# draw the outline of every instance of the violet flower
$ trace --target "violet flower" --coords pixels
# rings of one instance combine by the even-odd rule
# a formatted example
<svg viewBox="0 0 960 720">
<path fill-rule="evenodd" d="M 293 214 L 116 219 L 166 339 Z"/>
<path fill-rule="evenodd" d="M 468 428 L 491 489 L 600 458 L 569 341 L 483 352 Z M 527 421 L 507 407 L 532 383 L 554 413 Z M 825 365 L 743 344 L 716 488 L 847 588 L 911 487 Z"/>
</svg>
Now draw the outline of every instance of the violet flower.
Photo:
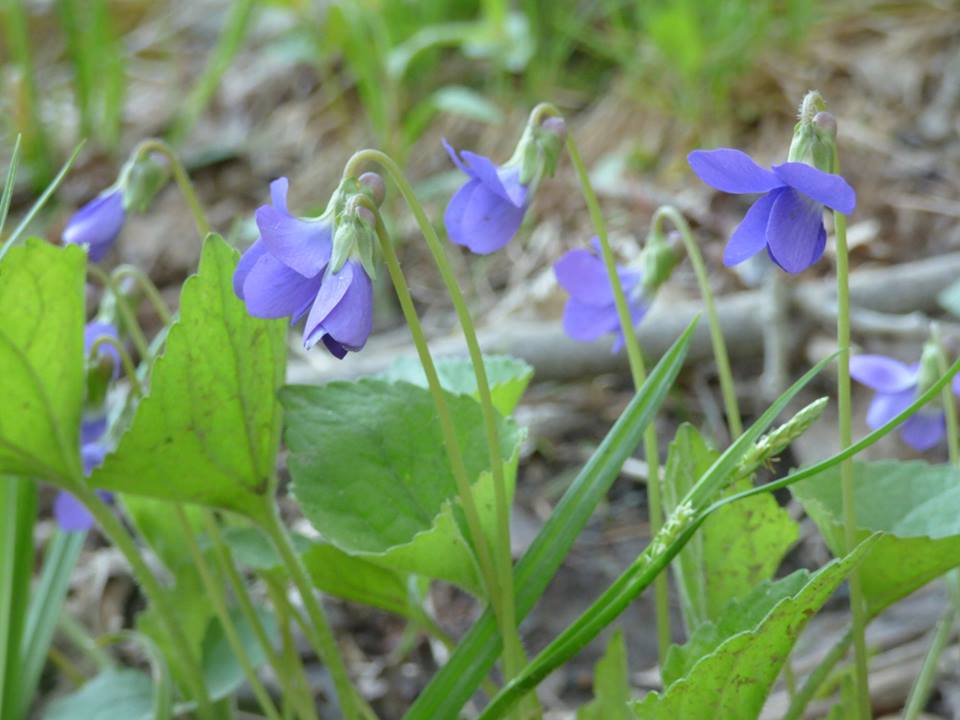
<svg viewBox="0 0 960 720">
<path fill-rule="evenodd" d="M 111 324 L 94 320 L 86 324 L 84 330 L 84 356 L 88 357 L 94 344 L 100 337 L 110 337 L 119 340 L 118 332 L 115 326 Z M 103 344 L 98 349 L 98 357 L 108 357 L 112 363 L 112 377 L 115 381 L 119 376 L 121 365 L 121 360 L 117 348 L 110 344 Z"/>
<path fill-rule="evenodd" d="M 335 357 L 342 359 L 350 351 L 358 351 L 363 348 L 372 329 L 373 313 L 373 292 L 371 280 L 361 263 L 356 259 L 348 259 L 335 274 L 331 266 L 325 275 L 307 320 L 304 332 L 304 347 L 309 350 L 320 340 Z"/>
<path fill-rule="evenodd" d="M 520 182 L 521 167 L 516 164 L 509 164 L 499 167 L 488 158 L 464 150 L 459 155 L 444 139 L 443 144 L 455 165 L 468 176 L 468 180 L 451 198 L 444 215 L 444 223 L 451 241 L 478 254 L 489 254 L 501 249 L 512 239 L 520 227 L 527 208 L 529 186 Z"/>
<path fill-rule="evenodd" d="M 840 176 L 824 172 L 802 162 L 789 162 L 773 166 L 771 171 L 759 166 L 746 153 L 733 149 L 718 149 L 709 151 L 697 150 L 688 154 L 688 162 L 699 178 L 712 187 L 725 192 L 737 194 L 763 194 L 750 208 L 726 245 L 723 258 L 724 264 L 730 266 L 743 262 L 765 248 L 773 261 L 787 272 L 796 273 L 805 270 L 822 256 L 827 238 L 822 216 L 825 206 L 844 214 L 852 213 L 856 204 L 856 196 L 852 187 Z"/>
<path fill-rule="evenodd" d="M 609 333 L 618 334 L 611 352 L 617 353 L 623 346 L 625 341 L 614 299 L 613 289 L 602 258 L 598 240 L 594 237 L 592 241 L 595 252 L 584 249 L 575 249 L 567 252 L 553 265 L 559 284 L 571 294 L 564 309 L 563 326 L 566 333 L 572 339 L 583 342 L 592 342 Z M 631 318 L 635 326 L 639 323 L 649 308 L 644 292 L 642 273 L 638 270 L 618 267 L 618 275 L 628 302 Z"/>
<path fill-rule="evenodd" d="M 332 227 L 326 218 L 311 219 L 293 217 L 288 210 L 286 200 L 288 185 L 287 178 L 281 177 L 270 184 L 272 204 L 259 207 L 254 216 L 261 236 L 242 256 L 234 273 L 233 282 L 236 295 L 245 302 L 248 312 L 258 318 L 275 318 L 290 317 L 292 322 L 296 322 L 309 310 L 317 295 L 331 253 Z"/>
<path fill-rule="evenodd" d="M 112 247 L 121 230 L 125 220 L 124 197 L 121 188 L 116 188 L 99 195 L 76 211 L 68 222 L 62 234 L 63 244 L 74 244 L 87 246 L 90 260 L 97 262 L 103 259 Z"/>
<path fill-rule="evenodd" d="M 879 355 L 858 355 L 850 359 L 850 375 L 857 381 L 873 389 L 876 393 L 867 413 L 866 422 L 871 429 L 877 429 L 909 407 L 917 399 L 920 370 L 920 363 L 905 364 L 895 359 Z M 900 429 L 900 436 L 905 443 L 917 451 L 925 451 L 937 445 L 945 435 L 945 417 L 942 409 L 927 407 L 920 410 L 904 421 Z M 953 390 L 960 395 L 960 383 L 954 377 Z"/>
<path fill-rule="evenodd" d="M 55 519 L 64 532 L 83 532 L 89 530 L 93 525 L 93 517 L 86 508 L 77 498 L 67 491 L 61 491 L 56 497 L 53 510 Z M 81 447 L 81 457 L 85 476 L 89 476 L 95 468 L 102 464 L 107 453 L 107 448 L 100 440 L 99 434 L 95 439 L 84 443 Z M 111 503 L 115 500 L 112 493 L 106 491 L 96 490 L 97 494 L 107 503 Z M 88 426 L 85 421 L 82 436 L 93 436 L 97 426 L 92 425 Z"/>
</svg>

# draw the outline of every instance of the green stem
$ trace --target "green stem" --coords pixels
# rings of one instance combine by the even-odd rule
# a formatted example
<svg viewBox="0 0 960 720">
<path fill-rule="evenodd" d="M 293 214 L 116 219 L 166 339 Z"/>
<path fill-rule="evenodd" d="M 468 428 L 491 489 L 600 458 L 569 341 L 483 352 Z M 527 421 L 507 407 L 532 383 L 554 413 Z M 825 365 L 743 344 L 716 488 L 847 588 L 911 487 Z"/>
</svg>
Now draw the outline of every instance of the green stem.
<svg viewBox="0 0 960 720">
<path fill-rule="evenodd" d="M 275 506 L 271 504 L 272 512 L 265 513 L 262 528 L 267 532 L 300 594 L 310 620 L 308 635 L 331 676 L 340 702 L 342 712 L 347 720 L 365 720 L 376 717 L 352 683 L 324 610 L 317 598 L 305 567 L 296 552 Z"/>
<path fill-rule="evenodd" d="M 140 143 L 134 151 L 133 157 L 135 162 L 146 155 L 154 152 L 163 156 L 168 160 L 175 180 L 192 214 L 197 230 L 202 238 L 211 232 L 211 227 L 188 174 L 178 156 L 171 146 L 159 139 L 149 139 Z"/>
<path fill-rule="evenodd" d="M 189 520 L 181 504 L 175 503 L 174 509 L 180 524 L 186 544 L 194 565 L 198 570 L 207 594 L 219 619 L 226 638 L 259 704 L 270 720 L 281 720 L 280 715 L 268 692 L 260 680 L 240 637 L 239 632 L 229 612 L 221 584 L 213 575 L 210 567 L 200 548 Z"/>
<path fill-rule="evenodd" d="M 237 569 L 229 547 L 224 541 L 219 525 L 212 511 L 204 510 L 201 516 L 202 521 L 213 548 L 219 569 L 228 580 L 240 609 L 262 648 L 266 657 L 283 689 L 284 697 L 293 699 L 298 705 L 298 711 L 302 717 L 311 720 L 317 720 L 316 710 L 313 701 L 306 702 L 293 683 L 293 679 L 276 651 L 254 606 L 246 585 Z"/>
<path fill-rule="evenodd" d="M 707 315 L 713 351 L 726 412 L 729 432 L 731 441 L 742 434 L 743 429 L 728 352 L 716 308 L 707 270 L 701 253 L 688 224 L 682 214 L 673 206 L 661 206 L 654 214 L 652 221 L 654 231 L 659 231 L 664 221 L 669 219 L 679 232 L 696 276 Z"/>
<path fill-rule="evenodd" d="M 486 573 L 493 571 L 487 578 L 488 591 L 500 623 L 504 649 L 504 674 L 508 679 L 516 675 L 524 663 L 523 647 L 517 629 L 510 534 L 510 501 L 507 489 L 497 425 L 499 414 L 494 406 L 482 353 L 471 315 L 439 237 L 399 166 L 387 154 L 369 149 L 355 153 L 348 161 L 344 169 L 344 177 L 355 177 L 362 163 L 373 162 L 384 168 L 393 180 L 414 216 L 433 258 L 452 302 L 466 342 L 476 378 L 489 455 L 495 495 L 496 530 L 495 557 L 492 561 L 480 558 L 482 570 Z M 479 554 L 488 552 L 477 513 L 475 530 L 471 525 L 470 531 Z M 429 349 L 421 329 L 414 338 L 421 360 L 426 371 Z M 465 506 L 474 502 L 468 482 L 463 486 L 457 486 Z M 399 267 L 392 245 L 384 233 L 380 239 L 385 251 L 391 254 Z M 434 368 L 433 374 L 437 387 L 434 400 L 442 399 L 442 391 Z M 416 318 L 415 311 L 411 314 L 404 310 L 405 316 Z M 448 452 L 454 449 L 448 445 Z M 459 455 L 459 447 L 454 452 Z"/>
<path fill-rule="evenodd" d="M 921 670 L 912 687 L 904 711 L 903 720 L 916 720 L 922 712 L 929 697 L 930 692 L 937 675 L 940 657 L 949 642 L 958 612 L 955 608 L 949 607 L 942 616 L 938 624 L 929 650 L 924 660 Z"/>
<path fill-rule="evenodd" d="M 116 284 L 129 277 L 133 279 L 144 293 L 165 326 L 169 325 L 173 319 L 172 313 L 157 288 L 147 275 L 133 265 L 121 265 L 112 272 L 112 276 Z"/>
<path fill-rule="evenodd" d="M 309 633 L 308 624 L 299 612 L 292 607 L 287 599 L 285 584 L 275 576 L 266 571 L 261 576 L 276 612 L 282 638 L 281 662 L 290 683 L 299 699 L 288 704 L 302 703 L 302 717 L 312 719 L 316 717 L 315 703 L 292 632 L 292 623 L 297 622 Z"/>
<path fill-rule="evenodd" d="M 98 671 L 102 671 L 114 664 L 109 654 L 100 646 L 83 625 L 67 613 L 63 613 L 57 620 L 57 628 L 76 649 L 93 662 Z"/>
<path fill-rule="evenodd" d="M 119 356 L 125 373 L 131 385 L 131 390 L 134 395 L 138 396 L 142 395 L 142 387 L 137 377 L 136 368 L 129 354 L 124 346 L 119 340 L 114 337 L 105 335 L 97 338 L 91 346 L 89 353 L 90 357 L 95 357 L 101 346 L 108 345 L 114 348 Z"/>
<path fill-rule="evenodd" d="M 603 260 L 613 291 L 616 308 L 624 338 L 633 382 L 636 390 L 641 387 L 646 377 L 644 360 L 617 269 L 599 202 L 571 132 L 566 139 L 567 152 L 578 176 L 585 201 L 601 246 Z M 647 486 L 651 537 L 655 537 L 663 525 L 658 446 L 655 423 L 650 422 L 644 432 L 644 450 L 648 467 L 648 479 Z M 655 610 L 659 661 L 661 668 L 665 662 L 667 651 L 671 643 L 668 588 L 666 574 L 660 574 L 654 581 Z"/>
<path fill-rule="evenodd" d="M 831 648 L 814 670 L 807 678 L 798 692 L 792 698 L 783 720 L 802 720 L 806 707 L 817 693 L 835 666 L 846 654 L 853 639 L 852 627 Z"/>
<path fill-rule="evenodd" d="M 837 366 L 837 382 L 840 448 L 845 449 L 852 444 L 851 392 L 849 366 L 850 342 L 848 260 L 846 233 L 846 215 L 834 211 L 836 253 L 837 293 L 837 341 L 839 354 Z M 865 637 L 866 615 L 860 572 L 856 566 L 850 573 L 849 582 L 854 652 L 854 683 L 859 717 L 863 720 L 871 718 L 871 706 L 868 681 L 868 657 Z M 857 526 L 852 459 L 847 459 L 840 465 L 845 545 L 846 551 L 850 552 L 857 545 Z"/>
<path fill-rule="evenodd" d="M 112 511 L 93 490 L 78 482 L 70 490 L 87 508 L 111 543 L 117 547 L 129 563 L 141 588 L 156 611 L 178 656 L 178 663 L 182 670 L 182 676 L 188 684 L 192 694 L 197 703 L 199 717 L 209 719 L 214 717 L 212 708 L 198 658 L 194 656 L 189 643 L 168 604 L 161 585 L 144 560 L 134 542 Z"/>
<path fill-rule="evenodd" d="M 950 462 L 954 467 L 960 468 L 960 425 L 957 414 L 956 402 L 950 386 L 948 385 L 942 389 L 941 396 L 942 403 L 944 408 L 948 447 L 948 454 Z M 934 324 L 931 330 L 932 339 L 938 349 L 937 357 L 938 369 L 941 375 L 945 374 L 948 367 L 938 325 Z"/>
<path fill-rule="evenodd" d="M 114 279 L 97 265 L 93 264 L 87 264 L 87 271 L 97 279 L 105 289 L 109 291 L 114 297 L 119 316 L 124 329 L 128 332 L 141 361 L 149 363 L 150 357 L 149 344 L 138 323 L 135 315 L 126 298 L 120 291 Z"/>
</svg>

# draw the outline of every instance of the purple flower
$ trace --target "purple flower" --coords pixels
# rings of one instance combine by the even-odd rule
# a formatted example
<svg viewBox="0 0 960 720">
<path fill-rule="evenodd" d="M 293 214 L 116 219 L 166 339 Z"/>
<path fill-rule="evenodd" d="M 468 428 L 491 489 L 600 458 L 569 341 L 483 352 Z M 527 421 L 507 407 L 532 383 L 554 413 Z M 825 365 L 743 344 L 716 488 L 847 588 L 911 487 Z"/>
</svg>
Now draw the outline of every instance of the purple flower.
<svg viewBox="0 0 960 720">
<path fill-rule="evenodd" d="M 242 256 L 235 271 L 233 282 L 236 295 L 245 302 L 248 312 L 257 318 L 275 318 L 290 317 L 294 323 L 307 312 L 317 296 L 323 275 L 331 255 L 332 229 L 327 219 L 305 219 L 292 216 L 287 208 L 286 199 L 289 181 L 283 176 L 270 184 L 272 204 L 260 207 L 254 214 L 261 236 Z"/>
<path fill-rule="evenodd" d="M 764 193 L 750 208 L 730 239 L 724 251 L 724 264 L 730 266 L 743 262 L 766 247 L 772 260 L 784 270 L 793 273 L 803 271 L 819 259 L 824 251 L 826 236 L 823 220 L 824 206 L 848 215 L 855 209 L 856 195 L 851 186 L 840 176 L 823 172 L 805 163 L 789 162 L 773 166 L 771 171 L 760 167 L 746 153 L 733 149 L 719 149 L 710 151 L 697 150 L 688 154 L 688 162 L 699 178 L 707 184 L 721 191 L 737 194 Z"/>
<path fill-rule="evenodd" d="M 84 355 L 88 357 L 94 344 L 100 337 L 110 337 L 119 340 L 118 332 L 115 326 L 109 323 L 95 321 L 90 321 L 84 328 Z M 113 369 L 112 375 L 114 380 L 119 377 L 121 362 L 118 350 L 111 344 L 103 344 L 98 348 L 98 357 L 108 357 L 112 361 Z"/>
<path fill-rule="evenodd" d="M 892 358 L 879 355 L 861 355 L 850 358 L 850 373 L 854 379 L 877 392 L 868 410 L 866 421 L 871 430 L 878 428 L 908 408 L 917 398 L 920 363 L 906 364 Z M 904 442 L 917 451 L 925 451 L 937 445 L 945 435 L 945 422 L 943 410 L 924 407 L 904 421 L 900 429 L 900 435 Z M 954 393 L 960 394 L 960 384 L 955 376 L 953 385 Z"/>
<path fill-rule="evenodd" d="M 490 159 L 464 150 L 459 158 L 454 149 L 444 139 L 443 144 L 455 165 L 468 176 L 467 182 L 454 194 L 445 212 L 444 223 L 451 241 L 478 254 L 489 254 L 502 248 L 513 238 L 520 226 L 527 208 L 528 186 L 520 182 L 520 167 L 511 165 L 498 167 Z"/>
<path fill-rule="evenodd" d="M 327 349 L 336 357 L 342 359 L 348 351 L 358 351 L 363 348 L 372 329 L 373 307 L 373 294 L 371 280 L 359 261 L 350 258 L 336 274 L 332 272 L 332 265 L 325 275 L 307 320 L 304 333 L 304 347 L 309 349 L 322 340 Z"/>
<path fill-rule="evenodd" d="M 564 311 L 563 324 L 566 334 L 573 339 L 582 342 L 593 342 L 608 333 L 616 332 L 618 336 L 611 351 L 617 352 L 623 347 L 624 337 L 619 320 L 612 287 L 602 259 L 598 240 L 594 238 L 592 242 L 596 253 L 583 249 L 570 250 L 554 264 L 554 269 L 558 282 L 571 294 Z M 648 304 L 644 295 L 642 273 L 638 270 L 618 267 L 618 274 L 626 296 L 634 325 L 638 324 L 648 310 Z"/>
<path fill-rule="evenodd" d="M 54 517 L 63 531 L 68 532 L 83 532 L 89 530 L 93 524 L 93 519 L 86 507 L 69 492 L 61 491 L 57 496 L 54 503 Z M 102 464 L 107 452 L 106 446 L 100 442 L 98 435 L 95 440 L 85 441 L 81 448 L 81 457 L 85 476 L 89 476 L 95 468 Z M 112 503 L 114 499 L 113 493 L 97 490 L 97 494 L 107 503 Z M 94 425 L 84 429 L 82 434 L 87 435 L 92 434 L 95 430 Z M 101 427 L 105 429 L 105 422 Z"/>
<path fill-rule="evenodd" d="M 90 260 L 97 262 L 104 258 L 113 245 L 122 228 L 125 218 L 123 193 L 119 188 L 96 197 L 75 212 L 68 222 L 62 234 L 63 244 L 87 245 Z"/>
</svg>

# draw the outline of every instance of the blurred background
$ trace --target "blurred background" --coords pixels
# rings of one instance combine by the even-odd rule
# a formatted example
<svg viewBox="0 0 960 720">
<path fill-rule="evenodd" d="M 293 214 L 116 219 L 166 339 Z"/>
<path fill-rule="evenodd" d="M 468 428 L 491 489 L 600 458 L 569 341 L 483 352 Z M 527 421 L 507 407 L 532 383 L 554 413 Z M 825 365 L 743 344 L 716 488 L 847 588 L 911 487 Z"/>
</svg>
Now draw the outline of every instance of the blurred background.
<svg viewBox="0 0 960 720">
<path fill-rule="evenodd" d="M 267 201 L 269 180 L 289 176 L 294 214 L 321 213 L 348 157 L 361 147 L 381 147 L 403 165 L 436 222 L 461 179 L 440 146 L 441 139 L 503 161 L 510 156 L 531 107 L 544 99 L 560 106 L 593 174 L 621 260 L 635 259 L 656 206 L 675 204 L 693 224 L 719 294 L 742 402 L 749 419 L 773 388 L 833 349 L 829 260 L 786 282 L 786 299 L 773 303 L 763 287 L 764 267 L 723 268 L 721 250 L 750 200 L 715 193 L 692 176 L 684 157 L 695 147 L 739 146 L 763 164 L 784 161 L 798 104 L 807 89 L 820 89 L 838 120 L 842 167 L 860 199 L 849 230 L 854 274 L 855 340 L 861 348 L 915 361 L 930 317 L 942 318 L 949 338 L 957 338 L 948 310 L 960 303 L 945 291 L 960 272 L 960 4 L 952 0 L 899 2 L 864 0 L 364 0 L 320 2 L 288 0 L 0 0 L 0 169 L 5 170 L 17 132 L 24 144 L 11 215 L 22 215 L 82 139 L 87 141 L 74 168 L 31 230 L 56 242 L 70 213 L 112 182 L 130 150 L 144 137 L 159 136 L 175 145 L 195 181 L 214 227 L 242 250 L 257 237 L 252 211 Z M 580 347 L 563 338 L 559 323 L 564 297 L 552 276 L 552 262 L 593 235 L 573 171 L 564 161 L 555 179 L 543 183 L 518 239 L 492 257 L 475 257 L 450 249 L 488 348 L 521 355 L 537 370 L 518 420 L 532 428 L 521 470 L 515 532 L 518 553 L 532 537 L 561 491 L 630 397 L 624 358 L 611 355 L 608 342 Z M 620 479 L 524 632 L 534 650 L 542 646 L 630 561 L 646 542 L 644 464 L 637 459 Z M 334 602 L 340 627 L 354 639 L 353 660 L 384 717 L 397 717 L 443 657 L 425 642 L 399 649 L 401 621 L 371 610 Z M 182 280 L 195 268 L 200 244 L 182 199 L 172 185 L 160 194 L 149 213 L 131 218 L 111 259 L 146 269 L 174 306 Z M 365 351 L 338 363 L 319 351 L 305 355 L 292 335 L 290 379 L 307 383 L 379 370 L 411 349 L 389 286 L 378 287 L 376 334 Z M 386 210 L 423 319 L 441 352 L 458 350 L 452 310 L 408 213 L 391 190 Z M 707 343 L 701 343 L 660 421 L 662 446 L 682 419 L 705 426 L 723 443 L 721 410 Z M 76 587 L 73 610 L 104 628 L 120 622 L 136 599 L 123 569 L 89 549 L 97 583 Z M 652 355 L 672 340 L 699 304 L 692 270 L 684 263 L 661 293 L 640 337 Z M 901 652 L 933 625 L 938 607 L 935 588 L 913 608 L 876 624 L 880 651 Z M 546 705 L 560 712 L 589 696 L 594 647 L 543 685 Z M 623 617 L 639 688 L 656 656 L 649 609 L 642 599 Z M 454 634 L 467 628 L 477 608 L 452 588 L 436 589 L 437 614 Z M 822 458 L 834 441 L 829 417 L 780 466 Z M 787 569 L 823 561 L 826 550 L 808 525 Z M 903 700 L 915 671 L 903 660 L 886 686 L 892 708 Z M 947 718 L 960 711 L 959 676 L 943 680 L 936 700 Z M 895 438 L 873 449 L 874 456 L 908 455 Z M 868 397 L 858 393 L 859 431 Z"/>
</svg>

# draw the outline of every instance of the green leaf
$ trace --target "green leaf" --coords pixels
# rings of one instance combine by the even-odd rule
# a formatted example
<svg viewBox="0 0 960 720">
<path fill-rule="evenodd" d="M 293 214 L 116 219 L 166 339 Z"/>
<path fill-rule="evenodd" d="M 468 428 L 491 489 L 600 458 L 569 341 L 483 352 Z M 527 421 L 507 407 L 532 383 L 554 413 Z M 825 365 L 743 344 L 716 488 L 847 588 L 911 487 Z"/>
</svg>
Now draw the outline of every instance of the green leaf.
<svg viewBox="0 0 960 720">
<path fill-rule="evenodd" d="M 670 390 L 683 364 L 695 324 L 695 319 L 662 357 L 597 449 L 568 488 L 544 525 L 517 565 L 515 571 L 516 602 L 518 621 L 522 621 L 540 598 L 596 508 L 618 476 L 623 464 L 639 444 L 644 430 Z M 473 694 L 496 661 L 501 647 L 495 619 L 488 609 L 461 640 L 451 657 L 435 675 L 404 716 L 405 720 L 430 720 L 434 718 L 455 717 Z"/>
<path fill-rule="evenodd" d="M 318 387 L 286 387 L 280 395 L 287 412 L 286 441 L 291 453 L 287 463 L 293 480 L 293 492 L 304 514 L 326 541 L 344 551 L 397 570 L 446 580 L 478 593 L 482 585 L 460 524 L 457 491 L 430 392 L 411 384 L 367 379 L 354 383 L 337 382 Z M 447 401 L 485 530 L 491 538 L 495 528 L 493 490 L 480 406 L 470 397 L 447 394 Z M 511 420 L 501 418 L 498 424 L 506 476 L 512 497 L 521 432 Z"/>
<path fill-rule="evenodd" d="M 102 672 L 75 692 L 53 702 L 44 714 L 44 720 L 111 720 L 122 718 L 126 720 L 154 720 L 154 686 L 148 674 L 138 670 L 110 668 Z"/>
<path fill-rule="evenodd" d="M 120 500 L 125 516 L 137 530 L 137 534 L 145 540 L 171 573 L 177 577 L 185 566 L 195 572 L 190 555 L 184 551 L 184 530 L 177 510 L 171 503 L 135 495 L 123 495 Z M 202 516 L 203 509 L 197 506 L 184 505 L 183 509 L 193 530 L 195 536 L 201 536 L 204 531 Z"/>
<path fill-rule="evenodd" d="M 359 557 L 349 555 L 329 544 L 313 542 L 301 535 L 294 534 L 292 538 L 295 548 L 300 555 L 315 586 L 323 592 L 343 599 L 376 607 L 409 617 L 411 613 L 405 576 Z M 223 531 L 224 540 L 231 549 L 238 562 L 258 570 L 276 570 L 284 572 L 279 556 L 263 532 L 254 527 L 231 527 Z"/>
<path fill-rule="evenodd" d="M 494 405 L 500 413 L 506 416 L 512 413 L 533 376 L 533 368 L 523 360 L 505 355 L 484 356 L 484 363 Z M 452 393 L 469 395 L 479 401 L 476 378 L 470 359 L 465 357 L 442 357 L 435 360 L 438 376 L 442 387 Z M 390 381 L 405 381 L 428 389 L 426 376 L 418 358 L 408 356 L 398 358 L 378 377 Z"/>
<path fill-rule="evenodd" d="M 697 630 L 687 645 L 671 649 L 670 674 L 665 674 L 666 690 L 662 693 L 652 692 L 632 706 L 638 720 L 674 720 L 678 718 L 722 717 L 748 720 L 759 715 L 771 687 L 800 632 L 874 543 L 873 537 L 858 545 L 850 555 L 832 562 L 812 575 L 799 571 L 776 583 L 765 583 L 743 601 L 731 603 L 715 624 L 707 624 Z"/>
<path fill-rule="evenodd" d="M 79 454 L 79 427 L 84 391 L 83 360 L 84 287 L 85 253 L 77 246 L 59 248 L 32 237 L 25 245 L 12 248 L 0 265 L 0 395 L 3 399 L 3 410 L 0 414 L 0 473 L 39 477 L 61 485 L 82 478 Z"/>
<path fill-rule="evenodd" d="M 594 691 L 595 699 L 590 703 L 580 708 L 577 713 L 577 720 L 630 720 L 631 714 L 628 704 L 631 697 L 628 676 L 628 664 L 627 651 L 622 631 L 618 629 L 611 637 L 604 654 L 596 664 L 594 670 Z"/>
<path fill-rule="evenodd" d="M 687 628 L 691 632 L 705 622 L 715 619 L 731 600 L 745 596 L 757 584 L 772 577 L 787 551 L 797 538 L 799 527 L 778 504 L 771 494 L 760 494 L 723 507 L 711 515 L 674 561 L 673 568 L 682 600 L 682 607 Z M 691 425 L 685 424 L 679 428 L 669 449 L 664 478 L 664 488 L 669 511 L 675 508 L 693 485 L 713 464 L 719 456 Z M 727 495 L 751 487 L 748 479 L 734 485 Z"/>
<path fill-rule="evenodd" d="M 285 321 L 253 319 L 233 292 L 232 275 L 238 255 L 218 235 L 211 235 L 205 240 L 198 274 L 183 284 L 179 319 L 170 330 L 163 355 L 155 362 L 148 395 L 142 400 L 129 430 L 121 439 L 117 449 L 94 474 L 90 483 L 95 487 L 178 502 L 202 504 L 235 511 L 252 516 L 261 516 L 272 494 L 281 410 L 275 397 L 285 370 Z"/>
<path fill-rule="evenodd" d="M 245 675 L 242 667 L 233 652 L 219 619 L 215 618 L 209 625 L 203 640 L 202 666 L 206 685 L 209 691 L 211 699 L 215 701 L 228 697 L 245 682 Z M 231 619 L 237 630 L 242 646 L 254 669 L 261 667 L 267 662 L 265 650 L 260 643 L 252 626 L 243 614 L 235 608 L 230 613 Z M 279 644 L 279 629 L 273 615 L 264 609 L 258 609 L 258 616 L 269 638 L 275 647 Z"/>
<path fill-rule="evenodd" d="M 932 465 L 918 460 L 909 462 L 887 461 L 854 463 L 854 490 L 858 540 L 878 530 L 884 534 L 865 559 L 859 572 L 870 614 L 874 615 L 960 563 L 960 471 L 948 465 Z M 841 485 L 839 466 L 793 486 L 791 490 L 817 525 L 833 553 L 838 554 L 844 546 Z"/>
</svg>

